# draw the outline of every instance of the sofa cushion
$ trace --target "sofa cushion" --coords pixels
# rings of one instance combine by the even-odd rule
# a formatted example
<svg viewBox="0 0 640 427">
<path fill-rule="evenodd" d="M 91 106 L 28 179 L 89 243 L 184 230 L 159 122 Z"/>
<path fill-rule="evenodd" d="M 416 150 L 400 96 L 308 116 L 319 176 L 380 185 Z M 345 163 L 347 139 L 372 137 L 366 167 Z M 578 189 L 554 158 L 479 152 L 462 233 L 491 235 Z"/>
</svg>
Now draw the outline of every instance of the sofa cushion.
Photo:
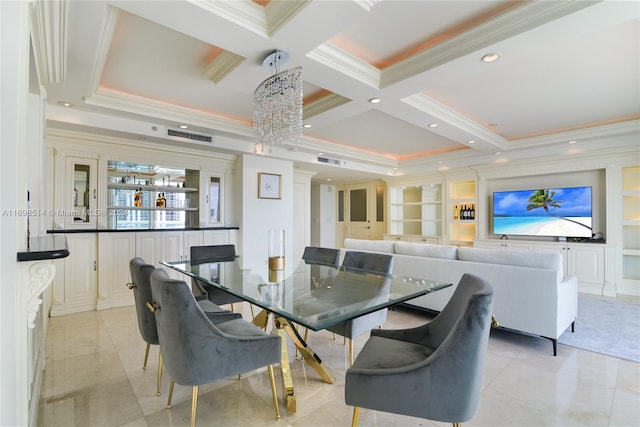
<svg viewBox="0 0 640 427">
<path fill-rule="evenodd" d="M 457 247 L 450 245 L 440 245 L 395 241 L 394 243 L 395 253 L 401 255 L 411 255 L 432 258 L 449 259 L 453 260 L 457 259 Z"/>
<path fill-rule="evenodd" d="M 548 253 L 521 251 L 507 251 L 477 248 L 458 247 L 458 259 L 460 260 L 487 263 L 517 266 L 535 268 L 541 268 L 562 271 L 561 265 L 562 259 L 560 253 Z"/>
<path fill-rule="evenodd" d="M 385 240 L 373 240 L 357 239 L 347 238 L 344 242 L 345 249 L 359 250 L 364 251 L 376 252 L 389 253 L 394 253 L 394 242 Z"/>
</svg>

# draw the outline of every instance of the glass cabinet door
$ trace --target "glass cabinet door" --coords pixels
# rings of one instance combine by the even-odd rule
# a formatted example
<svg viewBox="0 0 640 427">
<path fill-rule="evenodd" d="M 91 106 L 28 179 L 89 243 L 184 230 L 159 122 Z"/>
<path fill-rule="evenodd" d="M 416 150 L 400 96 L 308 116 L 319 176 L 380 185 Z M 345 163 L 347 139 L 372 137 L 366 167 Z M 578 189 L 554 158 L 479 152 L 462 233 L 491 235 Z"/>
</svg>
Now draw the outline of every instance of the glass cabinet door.
<svg viewBox="0 0 640 427">
<path fill-rule="evenodd" d="M 66 179 L 63 209 L 56 214 L 64 216 L 64 220 L 65 228 L 83 228 L 90 229 L 96 227 L 97 217 L 97 192 L 96 188 L 97 170 L 97 160 L 71 157 L 67 157 L 66 162 L 67 181 Z"/>
<path fill-rule="evenodd" d="M 208 174 L 204 173 L 202 184 L 204 186 L 203 190 L 204 200 L 202 201 L 204 204 L 201 216 L 203 224 L 210 226 L 220 225 L 224 224 L 224 179 L 222 175 L 212 174 Z"/>
</svg>

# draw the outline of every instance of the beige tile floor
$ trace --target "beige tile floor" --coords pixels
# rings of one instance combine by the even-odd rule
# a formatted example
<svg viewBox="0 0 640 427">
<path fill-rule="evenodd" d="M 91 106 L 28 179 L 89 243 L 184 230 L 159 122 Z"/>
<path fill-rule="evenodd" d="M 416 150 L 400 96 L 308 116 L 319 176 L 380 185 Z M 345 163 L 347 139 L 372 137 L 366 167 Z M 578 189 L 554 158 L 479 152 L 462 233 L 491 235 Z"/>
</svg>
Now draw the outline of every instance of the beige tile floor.
<svg viewBox="0 0 640 427">
<path fill-rule="evenodd" d="M 158 348 L 153 345 L 147 370 L 142 369 L 145 345 L 139 335 L 134 306 L 94 312 L 88 312 L 51 318 L 48 331 L 47 354 L 38 419 L 38 426 L 188 426 L 190 411 L 190 388 L 175 386 L 172 409 L 165 409 L 169 376 L 163 376 L 162 396 L 155 396 Z M 477 415 L 465 426 L 640 426 L 640 364 L 560 345 L 557 358 L 551 355 L 551 343 L 547 340 L 494 330 L 490 339 L 482 393 Z M 197 418 L 198 426 L 323 426 L 350 426 L 352 409 L 344 404 L 344 379 L 347 351 L 341 337 L 334 340 L 329 332 L 310 333 L 309 344 L 321 357 L 335 378 L 335 384 L 324 383 L 312 369 L 294 356 L 293 347 L 289 345 L 292 371 L 297 399 L 297 413 L 288 415 L 280 400 L 281 420 L 275 419 L 266 369 L 243 374 L 242 379 L 232 378 L 200 388 Z M 362 409 L 359 426 L 443 426 L 448 424 Z M 402 328 L 424 323 L 424 314 L 399 309 L 390 312 L 385 328 Z M 366 336 L 355 340 L 356 353 L 366 340 Z M 250 314 L 247 303 L 240 306 L 246 320 Z M 280 398 L 282 393 L 279 372 L 275 369 Z"/>
</svg>

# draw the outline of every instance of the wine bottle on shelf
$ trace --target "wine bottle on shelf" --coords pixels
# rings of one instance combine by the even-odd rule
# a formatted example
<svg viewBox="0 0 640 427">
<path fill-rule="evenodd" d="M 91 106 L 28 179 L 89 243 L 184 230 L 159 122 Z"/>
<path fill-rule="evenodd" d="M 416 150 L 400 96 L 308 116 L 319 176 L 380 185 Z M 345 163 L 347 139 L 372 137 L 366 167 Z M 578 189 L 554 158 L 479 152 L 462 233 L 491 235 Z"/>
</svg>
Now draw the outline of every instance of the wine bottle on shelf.
<svg viewBox="0 0 640 427">
<path fill-rule="evenodd" d="M 158 193 L 158 195 L 156 199 L 156 208 L 158 208 L 162 207 L 161 204 L 161 193 Z"/>
<path fill-rule="evenodd" d="M 464 205 L 463 204 L 460 213 L 460 219 L 462 220 L 466 220 L 466 206 Z"/>
<path fill-rule="evenodd" d="M 161 206 L 162 208 L 166 208 L 166 199 L 164 191 L 162 194 L 161 201 Z"/>
<path fill-rule="evenodd" d="M 472 205 L 471 210 L 471 218 L 469 219 L 474 220 L 475 220 L 475 209 L 474 205 Z"/>
<path fill-rule="evenodd" d="M 143 194 L 142 188 L 139 188 L 138 206 L 139 207 L 143 207 L 144 203 L 143 202 L 144 196 L 144 192 Z"/>
<path fill-rule="evenodd" d="M 454 208 L 453 214 L 453 218 L 454 220 L 458 220 L 459 218 L 459 213 L 460 213 L 457 205 L 455 205 Z"/>
<path fill-rule="evenodd" d="M 135 207 L 139 207 L 139 193 L 137 189 L 136 190 L 134 194 L 133 202 L 133 206 Z"/>
</svg>

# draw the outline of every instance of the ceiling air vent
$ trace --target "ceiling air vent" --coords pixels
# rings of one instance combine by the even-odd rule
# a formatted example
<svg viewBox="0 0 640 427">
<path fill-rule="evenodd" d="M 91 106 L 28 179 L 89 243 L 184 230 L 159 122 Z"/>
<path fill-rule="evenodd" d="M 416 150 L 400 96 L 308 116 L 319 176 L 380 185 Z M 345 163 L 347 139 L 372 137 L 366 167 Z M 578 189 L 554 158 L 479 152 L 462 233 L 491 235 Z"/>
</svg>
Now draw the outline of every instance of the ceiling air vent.
<svg viewBox="0 0 640 427">
<path fill-rule="evenodd" d="M 323 163 L 338 165 L 341 165 L 341 161 L 340 160 L 324 157 L 319 157 L 317 158 L 318 162 Z"/>
<path fill-rule="evenodd" d="M 182 140 L 193 141 L 205 142 L 212 143 L 213 137 L 209 135 L 203 134 L 198 134 L 190 132 L 186 132 L 182 130 L 167 128 L 167 136 Z"/>
</svg>

